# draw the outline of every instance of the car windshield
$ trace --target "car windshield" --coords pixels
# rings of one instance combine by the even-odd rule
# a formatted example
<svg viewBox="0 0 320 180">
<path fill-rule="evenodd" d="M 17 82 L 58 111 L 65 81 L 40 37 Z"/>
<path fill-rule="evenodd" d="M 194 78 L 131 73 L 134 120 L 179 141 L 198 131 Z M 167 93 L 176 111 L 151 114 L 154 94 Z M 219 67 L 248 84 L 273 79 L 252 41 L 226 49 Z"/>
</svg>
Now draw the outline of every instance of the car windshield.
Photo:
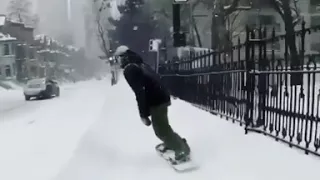
<svg viewBox="0 0 320 180">
<path fill-rule="evenodd" d="M 44 83 L 46 81 L 43 79 L 33 79 L 27 82 L 29 83 L 26 84 L 31 85 L 39 84 L 39 85 Z"/>
<path fill-rule="evenodd" d="M 41 86 L 40 82 L 39 84 L 30 84 L 29 83 L 28 88 L 40 88 Z"/>
</svg>

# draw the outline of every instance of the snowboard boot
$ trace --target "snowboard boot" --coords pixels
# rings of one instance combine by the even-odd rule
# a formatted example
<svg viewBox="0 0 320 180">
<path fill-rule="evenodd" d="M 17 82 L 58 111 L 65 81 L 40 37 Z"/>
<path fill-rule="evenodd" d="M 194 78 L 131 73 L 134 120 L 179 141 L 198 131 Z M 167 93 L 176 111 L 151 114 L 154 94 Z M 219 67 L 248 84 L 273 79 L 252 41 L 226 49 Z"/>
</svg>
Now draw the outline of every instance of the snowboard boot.
<svg viewBox="0 0 320 180">
<path fill-rule="evenodd" d="M 164 153 L 169 150 L 175 151 L 174 150 L 166 145 L 164 144 L 166 143 L 162 143 L 157 145 L 157 149 L 162 153 Z M 187 142 L 185 138 L 182 138 L 183 141 L 187 146 L 189 149 L 189 145 L 188 147 Z"/>
<path fill-rule="evenodd" d="M 175 154 L 175 161 L 179 163 L 184 162 L 186 162 L 190 160 L 190 154 L 188 154 L 184 151 L 182 151 Z"/>
<path fill-rule="evenodd" d="M 163 143 L 162 143 L 158 145 L 157 146 L 157 150 L 158 148 L 159 152 L 164 153 L 169 150 L 173 150 L 167 146 Z"/>
<path fill-rule="evenodd" d="M 185 138 L 182 139 L 184 144 L 183 145 L 183 150 L 181 151 L 176 152 L 175 155 L 175 160 L 179 162 L 185 162 L 190 160 L 190 148 Z"/>
</svg>

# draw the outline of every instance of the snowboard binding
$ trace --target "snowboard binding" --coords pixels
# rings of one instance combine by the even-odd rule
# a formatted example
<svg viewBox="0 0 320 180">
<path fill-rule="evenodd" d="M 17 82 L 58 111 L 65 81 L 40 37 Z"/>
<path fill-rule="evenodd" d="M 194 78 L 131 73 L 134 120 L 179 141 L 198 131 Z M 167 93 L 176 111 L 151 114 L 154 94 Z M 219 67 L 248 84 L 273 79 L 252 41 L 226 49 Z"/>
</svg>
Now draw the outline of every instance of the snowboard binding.
<svg viewBox="0 0 320 180">
<path fill-rule="evenodd" d="M 160 153 L 164 154 L 168 152 L 173 153 L 175 154 L 174 158 L 170 158 L 170 161 L 172 161 L 172 163 L 177 164 L 186 162 L 190 161 L 191 157 L 190 159 L 190 154 L 185 154 L 185 152 L 176 153 L 173 149 L 167 146 L 163 143 L 161 143 L 156 146 L 156 150 Z M 184 143 L 187 143 L 185 138 L 182 139 Z"/>
<path fill-rule="evenodd" d="M 177 172 L 187 172 L 195 170 L 199 168 L 199 166 L 193 162 L 192 158 L 190 157 L 190 153 L 189 155 L 185 155 L 184 153 L 178 154 L 175 153 L 175 151 L 166 146 L 164 143 L 157 144 L 155 148 L 160 157 L 161 157 Z"/>
</svg>

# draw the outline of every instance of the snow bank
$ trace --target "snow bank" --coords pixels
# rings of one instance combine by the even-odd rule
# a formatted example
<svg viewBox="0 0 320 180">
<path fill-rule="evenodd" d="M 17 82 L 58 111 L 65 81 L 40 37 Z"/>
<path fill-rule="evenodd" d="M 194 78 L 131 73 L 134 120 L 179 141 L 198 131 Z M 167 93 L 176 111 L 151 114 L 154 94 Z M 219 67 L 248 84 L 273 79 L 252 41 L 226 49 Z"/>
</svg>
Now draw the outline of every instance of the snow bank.
<svg viewBox="0 0 320 180">
<path fill-rule="evenodd" d="M 11 36 L 8 34 L 4 34 L 0 32 L 0 41 L 7 41 L 16 40 L 16 38 Z"/>
<path fill-rule="evenodd" d="M 23 179 L 30 180 L 51 180 L 72 155 L 83 135 L 95 121 L 100 114 L 101 110 L 106 99 L 109 86 L 100 82 L 89 81 L 85 83 L 75 85 L 67 88 L 61 87 L 61 97 L 42 101 L 33 101 L 25 102 L 22 91 L 9 91 L 2 96 L 0 92 L 0 142 L 1 146 L 0 151 L 0 179 L 7 180 L 19 180 Z M 2 106 L 9 103 L 11 108 Z"/>
<path fill-rule="evenodd" d="M 22 86 L 16 82 L 12 81 L 0 81 L 0 88 L 2 88 L 7 90 L 14 89 L 18 90 L 22 89 Z"/>
<path fill-rule="evenodd" d="M 200 164 L 200 169 L 191 173 L 179 174 L 175 172 L 155 153 L 154 146 L 159 142 L 150 127 L 145 127 L 140 121 L 134 94 L 123 79 L 118 84 L 109 89 L 107 98 L 100 116 L 99 120 L 94 123 L 81 140 L 77 149 L 68 163 L 53 180 L 86 180 L 90 179 L 101 180 L 165 180 L 209 180 L 213 179 L 222 180 L 262 180 L 279 179 L 286 180 L 315 179 L 319 176 L 318 172 L 320 161 L 313 156 L 307 156 L 273 140 L 257 134 L 244 135 L 244 128 L 200 110 L 185 102 L 179 100 L 173 101 L 169 111 L 170 124 L 180 134 L 187 139 L 192 149 L 194 161 Z"/>
<path fill-rule="evenodd" d="M 7 81 L 6 83 L 14 89 L 22 89 L 22 86 L 15 82 L 11 81 Z"/>
</svg>

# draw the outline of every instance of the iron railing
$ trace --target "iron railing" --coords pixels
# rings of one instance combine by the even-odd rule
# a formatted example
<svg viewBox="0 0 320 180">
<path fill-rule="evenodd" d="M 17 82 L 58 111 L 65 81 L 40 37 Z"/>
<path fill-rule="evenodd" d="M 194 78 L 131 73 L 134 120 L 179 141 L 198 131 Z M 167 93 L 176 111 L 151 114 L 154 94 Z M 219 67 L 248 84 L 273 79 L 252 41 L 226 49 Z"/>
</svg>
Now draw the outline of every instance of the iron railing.
<svg viewBox="0 0 320 180">
<path fill-rule="evenodd" d="M 295 32 L 295 36 L 298 47 L 296 59 L 293 57 L 295 52 L 290 49 L 285 35 L 276 36 L 274 28 L 269 36 L 267 28 L 251 29 L 247 28 L 245 42 L 241 43 L 239 38 L 237 45 L 225 50 L 210 52 L 200 52 L 193 56 L 173 62 L 161 65 L 160 72 L 164 83 L 170 90 L 172 95 L 180 98 L 214 114 L 230 119 L 234 122 L 240 122 L 240 125 L 245 127 L 245 132 L 258 132 L 274 138 L 278 141 L 285 142 L 291 147 L 296 147 L 304 150 L 306 154 L 310 153 L 319 156 L 320 138 L 320 62 L 316 60 L 320 56 L 306 53 L 305 37 L 320 30 L 320 26 L 310 28 L 306 28 L 303 22 L 301 30 Z M 280 42 L 283 46 L 283 52 L 275 50 L 272 46 Z"/>
</svg>

